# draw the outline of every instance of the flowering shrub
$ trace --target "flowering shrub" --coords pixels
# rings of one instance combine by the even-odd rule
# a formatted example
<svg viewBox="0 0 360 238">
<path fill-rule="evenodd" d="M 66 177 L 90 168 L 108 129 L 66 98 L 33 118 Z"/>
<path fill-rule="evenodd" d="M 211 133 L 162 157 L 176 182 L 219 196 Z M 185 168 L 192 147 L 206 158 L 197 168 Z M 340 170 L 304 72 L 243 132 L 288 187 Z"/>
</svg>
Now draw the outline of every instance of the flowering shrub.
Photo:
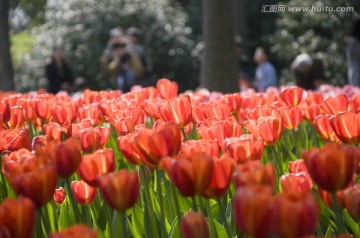
<svg viewBox="0 0 360 238">
<path fill-rule="evenodd" d="M 2 93 L 0 100 L 0 148 L 2 155 L 0 183 L 0 237 L 86 237 L 181 237 L 246 237 L 281 237 L 353 235 L 359 237 L 359 195 L 358 177 L 360 157 L 358 145 L 360 136 L 360 100 L 358 88 L 347 86 L 343 88 L 324 86 L 316 93 L 293 87 L 273 88 L 264 93 L 246 92 L 224 95 L 203 90 L 178 94 L 177 85 L 163 78 L 156 87 L 136 88 L 125 94 L 118 91 L 85 91 L 80 99 L 74 100 L 64 92 L 53 95 L 42 92 L 31 92 L 26 94 Z"/>
</svg>

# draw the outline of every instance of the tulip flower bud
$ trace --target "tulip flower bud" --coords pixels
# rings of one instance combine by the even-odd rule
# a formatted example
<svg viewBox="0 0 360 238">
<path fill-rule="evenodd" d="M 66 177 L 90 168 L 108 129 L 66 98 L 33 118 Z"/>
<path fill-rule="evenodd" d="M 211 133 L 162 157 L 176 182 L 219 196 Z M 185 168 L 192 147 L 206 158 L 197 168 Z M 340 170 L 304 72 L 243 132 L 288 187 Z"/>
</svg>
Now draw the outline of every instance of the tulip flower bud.
<svg viewBox="0 0 360 238">
<path fill-rule="evenodd" d="M 209 238 L 210 236 L 209 228 L 205 218 L 202 213 L 196 212 L 189 212 L 183 216 L 181 220 L 180 228 L 182 236 L 185 238 Z"/>
</svg>

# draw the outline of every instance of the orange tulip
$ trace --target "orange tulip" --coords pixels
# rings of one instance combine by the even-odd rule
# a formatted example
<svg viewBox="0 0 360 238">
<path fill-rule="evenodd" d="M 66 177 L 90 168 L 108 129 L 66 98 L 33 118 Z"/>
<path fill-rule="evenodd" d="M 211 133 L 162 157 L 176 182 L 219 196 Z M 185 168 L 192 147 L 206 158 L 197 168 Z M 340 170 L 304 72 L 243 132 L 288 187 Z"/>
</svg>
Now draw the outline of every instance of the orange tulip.
<svg viewBox="0 0 360 238">
<path fill-rule="evenodd" d="M 125 170 L 121 170 L 118 172 L 100 176 L 98 180 L 99 188 L 104 198 L 112 208 L 117 209 L 115 210 L 123 211 L 135 205 L 137 201 L 140 192 L 138 175 L 136 171 L 132 172 L 129 172 Z"/>
<path fill-rule="evenodd" d="M 239 187 L 244 186 L 250 184 L 257 184 L 269 186 L 273 188 L 275 187 L 275 171 L 273 166 L 270 162 L 266 165 L 262 165 L 260 161 L 256 160 L 257 161 L 249 161 L 243 164 L 238 164 L 236 168 L 235 169 L 233 176 L 233 180 L 235 187 Z"/>
<path fill-rule="evenodd" d="M 111 134 L 111 128 L 109 127 L 103 127 L 99 126 L 94 128 L 97 133 L 98 133 L 100 137 L 99 148 L 104 148 L 106 145 Z"/>
<path fill-rule="evenodd" d="M 97 192 L 96 188 L 91 186 L 84 181 L 82 180 L 78 181 L 72 181 L 71 184 L 71 189 L 73 194 L 76 201 L 83 206 L 89 205 L 90 204 L 95 200 L 96 196 L 96 192 Z"/>
<path fill-rule="evenodd" d="M 348 185 L 351 180 L 354 170 L 354 157 L 349 155 L 344 147 L 338 144 L 326 144 L 322 149 L 314 148 L 307 151 L 303 153 L 303 158 L 305 162 L 307 168 L 311 177 L 318 185 L 321 188 L 328 191 L 333 192 L 343 189 Z"/>
<path fill-rule="evenodd" d="M 55 189 L 53 196 L 53 198 L 56 204 L 57 204 L 61 205 L 64 201 L 66 197 L 65 189 L 62 187 L 57 188 L 59 189 Z"/>
<path fill-rule="evenodd" d="M 135 128 L 135 125 L 131 116 L 129 116 L 124 118 L 118 119 L 113 121 L 112 124 L 116 131 L 118 135 L 125 135 L 129 133 L 134 132 Z"/>
<path fill-rule="evenodd" d="M 115 171 L 115 157 L 114 152 L 110 149 L 105 149 L 103 150 L 98 150 L 91 154 L 86 155 L 82 157 L 79 167 L 77 171 L 78 175 L 87 183 L 92 186 L 97 187 L 97 182 L 96 178 L 100 175 L 109 173 Z"/>
<path fill-rule="evenodd" d="M 276 232 L 280 237 L 289 238 L 293 238 L 302 237 L 308 235 L 312 235 L 315 231 L 316 226 L 319 219 L 320 211 L 315 197 L 310 193 L 282 193 L 276 195 L 274 201 L 274 209 L 276 212 Z"/>
<path fill-rule="evenodd" d="M 50 236 L 50 238 L 97 238 L 98 236 L 97 231 L 85 225 L 81 224 L 78 224 L 64 230 L 53 233 Z"/>
<path fill-rule="evenodd" d="M 322 200 L 328 207 L 333 208 L 334 208 L 334 200 L 333 193 L 331 192 L 329 192 L 320 188 L 318 188 L 318 192 L 320 197 Z M 335 193 L 335 194 L 337 198 L 338 206 L 342 207 L 340 208 L 345 208 L 345 205 L 343 199 L 345 190 L 340 190 Z M 352 187 L 353 184 L 351 182 L 350 185 L 346 188 Z"/>
<path fill-rule="evenodd" d="M 230 157 L 225 154 L 220 158 L 214 158 L 214 165 L 213 172 L 210 184 L 208 188 L 203 192 L 203 196 L 207 198 L 220 198 L 226 194 L 230 185 L 230 184 L 232 177 L 233 171 L 236 165 L 236 163 L 233 158 Z"/>
<path fill-rule="evenodd" d="M 210 238 L 210 234 L 209 227 L 204 216 L 204 215 L 199 212 L 192 211 L 187 213 L 183 216 L 181 220 L 180 229 L 181 233 L 184 238 Z"/>
<path fill-rule="evenodd" d="M 175 98 L 177 95 L 178 91 L 178 87 L 177 83 L 165 78 L 164 78 L 157 80 L 156 88 L 161 97 L 161 98 L 168 99 Z"/>
<path fill-rule="evenodd" d="M 264 149 L 264 143 L 262 138 L 261 137 L 255 138 L 253 135 L 249 134 L 244 134 L 239 137 L 231 137 L 226 139 L 225 142 L 225 149 L 224 153 L 227 153 L 239 163 L 242 163 L 251 160 L 260 160 L 262 156 Z"/>
<path fill-rule="evenodd" d="M 307 193 L 311 191 L 312 189 L 312 183 L 310 175 L 306 173 L 302 172 L 303 173 L 291 173 L 285 174 L 280 177 L 280 181 L 282 189 L 284 192 L 295 193 Z"/>
<path fill-rule="evenodd" d="M 292 107 L 296 106 L 301 102 L 303 95 L 303 88 L 294 86 L 296 87 L 289 87 L 283 90 L 280 94 L 281 99 L 285 102 L 288 107 Z"/>
<path fill-rule="evenodd" d="M 316 130 L 324 140 L 330 141 L 333 142 L 338 142 L 340 141 L 338 137 L 335 133 L 331 125 L 331 115 L 327 115 L 329 114 L 325 115 L 319 115 L 314 121 L 314 125 Z"/>
<path fill-rule="evenodd" d="M 255 108 L 246 112 L 246 118 L 250 120 L 257 120 L 261 117 L 271 116 L 274 109 L 274 107 L 270 106 L 259 106 Z"/>
<path fill-rule="evenodd" d="M 290 130 L 297 128 L 299 126 L 303 119 L 303 111 L 300 107 L 294 106 L 295 107 L 288 108 L 284 108 L 280 109 L 281 117 L 282 117 L 283 127 Z"/>
<path fill-rule="evenodd" d="M 190 99 L 189 95 L 180 95 L 180 96 L 168 100 L 159 105 L 158 109 L 160 114 L 164 121 L 173 121 L 180 125 L 180 127 L 184 127 L 191 122 L 191 118 L 192 108 Z"/>
<path fill-rule="evenodd" d="M 35 227 L 36 209 L 32 201 L 25 197 L 20 196 L 16 199 L 6 198 L 0 206 L 0 236 L 6 238 L 27 238 L 32 236 L 33 231 Z"/>
<path fill-rule="evenodd" d="M 80 164 L 82 155 L 81 154 L 81 144 L 78 138 L 72 137 L 65 141 L 60 143 L 56 145 L 54 152 L 55 162 L 58 173 L 61 177 L 68 177 L 76 171 Z"/>
<path fill-rule="evenodd" d="M 193 196 L 202 194 L 206 190 L 210 184 L 212 178 L 214 166 L 214 162 L 212 157 L 203 153 L 196 153 L 189 157 L 185 157 L 180 155 L 173 159 L 169 157 L 164 158 L 160 163 L 160 167 L 164 168 L 168 173 L 170 178 L 175 185 L 181 193 L 185 196 Z"/>
<path fill-rule="evenodd" d="M 348 109 L 348 104 L 349 104 L 347 96 L 343 94 L 341 94 L 336 97 L 333 97 L 331 96 L 325 99 L 323 103 L 322 102 L 321 107 L 325 112 L 325 114 L 336 114 L 347 111 Z"/>
<path fill-rule="evenodd" d="M 180 146 L 180 142 L 181 134 L 179 125 L 173 122 L 169 122 L 154 130 L 145 130 L 140 132 L 134 137 L 134 141 L 137 147 L 141 152 L 143 162 L 151 167 L 156 166 L 163 157 L 168 156 L 175 156 L 179 152 Z"/>
<path fill-rule="evenodd" d="M 344 113 L 339 113 L 331 118 L 330 121 L 331 126 L 337 136 L 341 141 L 345 143 L 356 144 L 360 142 L 360 114 L 356 114 L 352 112 L 342 112 Z"/>
<path fill-rule="evenodd" d="M 253 185 L 249 185 L 237 189 L 235 197 L 233 203 L 233 209 L 236 224 L 239 229 L 246 234 L 252 237 L 257 238 L 263 238 L 270 237 L 273 233 L 275 223 L 274 214 L 272 207 L 273 205 L 273 201 L 272 188 L 267 186 Z"/>
</svg>

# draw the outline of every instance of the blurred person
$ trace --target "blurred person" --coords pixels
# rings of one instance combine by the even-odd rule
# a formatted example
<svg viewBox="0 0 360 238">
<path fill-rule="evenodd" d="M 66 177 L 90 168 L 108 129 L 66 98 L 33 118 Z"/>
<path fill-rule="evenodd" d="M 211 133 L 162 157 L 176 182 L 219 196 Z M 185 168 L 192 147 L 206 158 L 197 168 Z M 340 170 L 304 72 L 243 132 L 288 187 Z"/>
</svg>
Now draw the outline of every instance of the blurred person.
<svg viewBox="0 0 360 238">
<path fill-rule="evenodd" d="M 252 81 L 253 77 L 253 71 L 249 58 L 244 54 L 243 49 L 243 42 L 241 37 L 236 35 L 235 40 L 235 49 L 237 57 L 239 79 L 240 91 L 243 91 L 247 89 L 247 88 L 251 88 L 253 83 Z"/>
<path fill-rule="evenodd" d="M 296 85 L 303 88 L 307 90 L 313 90 L 318 89 L 321 85 L 326 83 L 327 80 L 324 74 L 324 67 L 321 59 L 316 57 L 312 57 L 305 53 L 298 55 L 292 63 L 291 68 L 294 73 Z"/>
<path fill-rule="evenodd" d="M 130 27 L 126 32 L 129 39 L 129 43 L 130 51 L 131 52 L 138 55 L 140 58 L 142 65 L 144 69 L 144 73 L 142 77 L 139 81 L 138 83 L 142 86 L 144 87 L 152 85 L 151 84 L 151 65 L 149 60 L 146 56 L 145 53 L 145 49 L 143 45 L 141 44 L 142 38 L 143 38 L 140 30 L 134 27 Z"/>
<path fill-rule="evenodd" d="M 348 83 L 356 86 L 360 86 L 360 18 L 357 18 L 353 24 L 351 35 L 347 41 L 346 50 L 346 55 L 348 71 Z"/>
<path fill-rule="evenodd" d="M 74 81 L 73 75 L 72 71 L 68 62 L 63 55 L 64 50 L 62 45 L 60 46 L 55 46 L 53 49 L 52 55 L 46 64 L 45 71 L 46 76 L 48 80 L 48 92 L 55 94 L 62 90 L 70 92 Z"/>
<path fill-rule="evenodd" d="M 132 86 L 139 82 L 143 74 L 144 70 L 139 56 L 129 51 L 127 42 L 125 38 L 121 37 L 116 40 L 111 46 L 111 53 L 110 57 L 103 56 L 101 59 L 101 65 L 103 70 L 107 75 L 111 77 L 111 83 L 114 89 L 119 89 L 125 92 L 129 92 Z"/>
<path fill-rule="evenodd" d="M 105 48 L 102 56 L 103 58 L 107 58 L 111 59 L 112 55 L 111 54 L 111 48 L 114 43 L 119 39 L 125 36 L 124 32 L 122 28 L 123 27 L 115 27 L 109 31 L 109 38 Z"/>
<path fill-rule="evenodd" d="M 277 78 L 277 74 L 275 68 L 269 61 L 269 53 L 265 48 L 261 47 L 257 47 L 255 51 L 254 57 L 254 61 L 256 62 L 258 66 L 256 68 L 254 85 L 258 92 L 263 92 L 269 87 L 277 87 L 278 85 Z"/>
</svg>

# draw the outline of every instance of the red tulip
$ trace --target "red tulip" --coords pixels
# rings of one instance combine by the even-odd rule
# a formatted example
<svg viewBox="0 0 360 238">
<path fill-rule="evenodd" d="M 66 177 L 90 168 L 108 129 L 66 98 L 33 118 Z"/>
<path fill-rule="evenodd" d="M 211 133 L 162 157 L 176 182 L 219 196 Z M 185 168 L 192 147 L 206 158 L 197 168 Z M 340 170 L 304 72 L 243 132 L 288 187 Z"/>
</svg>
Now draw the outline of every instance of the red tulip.
<svg viewBox="0 0 360 238">
<path fill-rule="evenodd" d="M 179 127 L 184 127 L 191 122 L 191 118 L 192 108 L 190 99 L 189 95 L 180 95 L 180 96 L 168 100 L 159 105 L 158 109 L 160 114 L 164 121 L 171 121 L 175 122 L 181 126 Z"/>
<path fill-rule="evenodd" d="M 347 210 L 354 219 L 359 220 L 360 218 L 360 184 L 357 184 L 352 187 L 348 188 L 344 190 L 343 195 L 344 206 L 345 206 Z"/>
<path fill-rule="evenodd" d="M 277 216 L 276 223 L 276 230 L 280 237 L 289 238 L 293 238 L 302 237 L 308 235 L 312 235 L 315 231 L 316 226 L 319 219 L 320 211 L 316 200 L 312 193 L 282 193 L 275 196 L 274 203 L 274 208 L 276 211 Z"/>
<path fill-rule="evenodd" d="M 356 114 L 352 112 L 342 112 L 344 113 L 339 113 L 331 118 L 330 121 L 331 126 L 337 136 L 342 142 L 347 143 L 356 144 L 360 142 L 360 114 Z"/>
<path fill-rule="evenodd" d="M 65 189 L 62 187 L 57 188 L 59 189 L 55 189 L 53 196 L 53 198 L 55 202 L 56 203 L 60 205 L 62 204 L 66 197 Z"/>
<path fill-rule="evenodd" d="M 78 175 L 87 183 L 92 186 L 97 187 L 98 185 L 96 180 L 99 175 L 106 174 L 115 171 L 115 157 L 114 152 L 110 149 L 105 149 L 103 150 L 98 150 L 91 154 L 83 156 L 77 171 Z"/>
<path fill-rule="evenodd" d="M 314 121 L 314 125 L 316 130 L 324 140 L 330 141 L 333 142 L 338 142 L 340 141 L 338 137 L 335 133 L 332 127 L 330 122 L 331 120 L 331 115 L 319 115 Z"/>
<path fill-rule="evenodd" d="M 249 134 L 244 134 L 239 137 L 232 137 L 225 140 L 225 149 L 224 153 L 227 153 L 239 163 L 242 163 L 251 160 L 260 160 L 262 156 L 264 149 L 264 143 L 262 138 L 261 137 L 255 138 L 253 135 Z"/>
<path fill-rule="evenodd" d="M 318 188 L 318 191 L 319 195 L 322 200 L 328 207 L 333 208 L 334 208 L 335 203 L 334 202 L 333 192 L 329 192 L 320 188 Z M 340 208 L 345 208 L 345 205 L 343 199 L 344 195 L 343 195 L 345 190 L 340 190 L 335 193 L 335 194 L 337 198 L 338 206 L 342 207 Z M 347 188 L 352 187 L 353 184 L 351 182 L 350 184 Z"/>
<path fill-rule="evenodd" d="M 78 121 L 80 121 L 84 119 L 91 119 L 95 121 L 95 123 L 99 123 L 100 122 L 102 118 L 100 112 L 100 110 L 98 104 L 94 103 L 90 104 L 87 104 L 80 107 L 77 113 L 77 117 Z"/>
<path fill-rule="evenodd" d="M 204 215 L 198 212 L 197 212 L 192 211 L 187 213 L 183 216 L 181 220 L 180 229 L 181 233 L 184 238 L 209 238 L 210 236 L 209 228 L 205 218 Z"/>
<path fill-rule="evenodd" d="M 127 161 L 135 165 L 140 165 L 144 163 L 142 159 L 144 156 L 143 154 L 138 147 L 135 142 L 134 139 L 137 135 L 137 133 L 131 133 L 124 136 L 118 137 L 117 142 L 118 147 Z"/>
<path fill-rule="evenodd" d="M 79 135 L 81 142 L 82 148 L 85 153 L 92 153 L 96 150 L 100 148 L 101 137 L 99 133 L 96 129 L 91 127 L 92 128 L 87 128 L 80 131 L 79 130 Z"/>
<path fill-rule="evenodd" d="M 61 141 L 62 137 L 62 130 L 61 125 L 60 125 L 56 122 L 50 122 L 46 124 L 44 124 L 43 129 L 44 134 L 50 138 L 57 141 Z"/>
<path fill-rule="evenodd" d="M 167 99 L 175 98 L 177 95 L 178 91 L 178 87 L 177 83 L 165 78 L 164 78 L 157 80 L 156 88 L 162 98 Z"/>
<path fill-rule="evenodd" d="M 349 155 L 346 151 L 345 147 L 338 144 L 326 144 L 322 149 L 314 148 L 307 151 L 303 153 L 303 158 L 305 162 L 307 168 L 311 177 L 318 185 L 321 188 L 328 191 L 333 192 L 343 189 L 348 185 L 351 180 L 354 170 L 354 157 Z"/>
<path fill-rule="evenodd" d="M 289 87 L 285 89 L 280 93 L 280 95 L 281 99 L 285 102 L 287 106 L 292 107 L 296 106 L 301 102 L 303 94 L 303 89 L 300 87 Z"/>
<path fill-rule="evenodd" d="M 125 170 L 121 170 L 118 172 L 100 176 L 98 180 L 99 188 L 104 198 L 109 204 L 113 208 L 120 211 L 123 211 L 135 205 L 137 201 L 139 194 L 140 190 L 139 185 L 139 180 L 137 172 L 129 172 Z"/>
<path fill-rule="evenodd" d="M 63 177 L 68 177 L 76 171 L 80 164 L 82 155 L 81 154 L 81 144 L 78 138 L 72 137 L 65 141 L 60 143 L 56 145 L 54 153 L 55 161 L 57 170 L 59 175 Z"/>
<path fill-rule="evenodd" d="M 135 128 L 135 125 L 131 116 L 129 116 L 124 118 L 118 119 L 113 121 L 112 124 L 114 127 L 118 135 L 125 135 L 129 133 L 134 132 Z"/>
<path fill-rule="evenodd" d="M 32 201 L 25 197 L 20 196 L 16 199 L 6 198 L 0 206 L 0 236 L 6 238 L 27 238 L 32 236 L 33 231 L 35 227 L 36 209 Z"/>
<path fill-rule="evenodd" d="M 236 224 L 239 229 L 246 234 L 252 237 L 257 238 L 262 238 L 271 237 L 274 229 L 275 222 L 274 218 L 273 205 L 273 201 L 272 188 L 267 186 L 253 185 L 249 185 L 237 189 L 235 197 L 233 203 L 234 215 Z"/>
<path fill-rule="evenodd" d="M 0 130 L 0 152 L 7 150 L 11 151 L 15 151 L 22 148 L 31 149 L 31 144 L 29 136 L 25 131 L 17 129 L 11 129 L 7 130 Z"/>
<path fill-rule="evenodd" d="M 208 188 L 203 192 L 203 196 L 207 198 L 220 198 L 226 194 L 228 190 L 232 177 L 233 171 L 236 165 L 236 163 L 234 159 L 230 157 L 225 154 L 220 158 L 215 158 L 214 161 L 214 165 L 213 172 L 210 184 Z"/>
<path fill-rule="evenodd" d="M 311 104 L 313 105 L 308 105 L 304 107 L 304 117 L 311 123 L 313 123 L 317 116 L 321 115 L 323 113 L 320 110 L 320 109 L 319 105 L 315 104 Z"/>
<path fill-rule="evenodd" d="M 172 122 L 168 122 L 157 129 L 153 131 L 147 130 L 142 131 L 137 135 L 134 138 L 137 148 L 141 151 L 142 159 L 145 163 L 151 167 L 156 166 L 163 157 L 168 156 L 175 156 L 179 152 L 180 146 L 180 142 L 181 134 L 179 125 Z"/>
<path fill-rule="evenodd" d="M 289 172 L 292 173 L 300 173 L 305 172 L 303 173 L 308 173 L 308 171 L 305 163 L 303 159 L 297 159 L 299 160 L 291 161 L 290 161 L 288 165 L 289 169 Z"/>
<path fill-rule="evenodd" d="M 335 97 L 331 97 L 331 96 L 325 99 L 325 101 L 321 104 L 321 108 L 325 111 L 325 114 L 336 114 L 347 111 L 348 109 L 348 99 L 346 95 L 342 94 Z"/>
<path fill-rule="evenodd" d="M 78 224 L 64 230 L 53 233 L 50 236 L 50 238 L 97 238 L 98 236 L 97 232 L 93 229 L 82 224 Z"/>
<path fill-rule="evenodd" d="M 257 161 L 249 161 L 243 164 L 238 164 L 236 168 L 235 169 L 233 176 L 233 180 L 235 187 L 238 187 L 250 184 L 259 184 L 269 186 L 273 188 L 275 187 L 275 171 L 273 166 L 270 162 L 266 165 L 262 165 L 260 161 L 256 160 Z"/>
<path fill-rule="evenodd" d="M 84 206 L 91 204 L 95 199 L 97 190 L 93 187 L 86 183 L 85 181 L 81 180 L 79 181 L 72 181 L 71 184 L 71 189 L 75 199 L 78 203 Z"/>
<path fill-rule="evenodd" d="M 2 121 L 5 123 L 9 121 L 11 115 L 10 106 L 8 100 L 3 98 L 3 99 L 0 100 L 0 114 L 2 117 Z"/>
<path fill-rule="evenodd" d="M 312 189 L 312 182 L 309 174 L 303 172 L 301 173 L 291 173 L 285 174 L 280 177 L 280 181 L 282 189 L 284 192 L 293 193 L 307 193 L 311 191 Z"/>
<path fill-rule="evenodd" d="M 192 154 L 200 152 L 208 154 L 212 156 L 217 157 L 219 156 L 219 147 L 218 143 L 214 140 L 206 139 L 202 139 L 198 140 L 188 140 L 182 143 L 180 148 L 180 152 L 184 154 L 187 157 L 191 156 Z"/>
<path fill-rule="evenodd" d="M 18 106 L 14 106 L 10 108 L 11 114 L 10 118 L 8 122 L 8 125 L 10 129 L 18 128 L 22 126 L 23 122 L 23 111 L 22 107 Z"/>
<path fill-rule="evenodd" d="M 223 96 L 223 101 L 227 103 L 229 105 L 231 113 L 233 114 L 237 112 L 240 108 L 241 106 L 242 98 L 240 93 L 234 93 L 232 94 L 227 94 Z"/>
<path fill-rule="evenodd" d="M 266 146 L 270 146 L 276 143 L 280 140 L 282 135 L 283 127 L 281 116 L 279 112 L 275 110 L 272 111 L 272 116 L 259 117 L 257 121 L 251 120 L 244 122 L 247 131 L 252 134 L 257 138 L 258 136 L 262 137 Z"/>
<path fill-rule="evenodd" d="M 203 153 L 196 153 L 189 157 L 185 157 L 180 155 L 174 159 L 167 157 L 161 161 L 160 166 L 166 170 L 170 178 L 175 185 L 181 193 L 185 196 L 189 196 L 200 195 L 207 189 L 210 184 L 212 178 L 214 166 L 214 162 L 212 157 Z"/>
<path fill-rule="evenodd" d="M 261 117 L 273 116 L 272 115 L 272 113 L 274 109 L 274 107 L 270 106 L 259 106 L 255 108 L 246 112 L 246 118 L 250 120 L 257 120 Z"/>
<path fill-rule="evenodd" d="M 305 100 L 306 100 L 307 104 L 310 105 L 316 104 L 317 105 L 321 104 L 324 100 L 323 94 L 322 94 L 319 92 L 312 92 L 308 94 Z"/>
<path fill-rule="evenodd" d="M 58 104 L 54 106 L 50 109 L 51 116 L 53 117 L 55 121 L 62 125 L 63 124 L 67 121 L 73 122 L 76 118 L 77 114 L 77 109 L 75 104 L 73 103 L 71 103 L 67 102 L 69 103 L 64 103 Z"/>
<path fill-rule="evenodd" d="M 56 187 L 57 177 L 57 172 L 55 166 L 51 164 L 48 164 L 30 171 L 27 171 L 25 167 L 22 173 L 18 174 L 14 178 L 10 180 L 11 185 L 17 195 L 22 195 L 30 198 L 38 208 L 42 207 L 44 205 L 52 199 L 53 194 Z"/>
<path fill-rule="evenodd" d="M 242 133 L 242 125 L 229 119 L 225 120 L 213 119 L 209 119 L 199 123 L 197 124 L 197 128 L 196 130 L 201 139 L 207 139 L 216 140 L 220 146 L 222 150 L 223 153 L 225 149 L 224 147 L 224 143 L 226 138 L 235 137 L 239 137 Z"/>
<path fill-rule="evenodd" d="M 294 106 L 295 107 L 288 108 L 284 108 L 280 109 L 281 117 L 282 117 L 283 127 L 290 130 L 297 128 L 299 126 L 303 119 L 303 111 L 300 107 Z"/>
<path fill-rule="evenodd" d="M 42 94 L 44 95 L 39 95 L 31 101 L 30 102 L 31 106 L 38 117 L 44 122 L 48 121 L 51 115 L 50 110 L 54 103 L 54 99 L 48 94 Z"/>
</svg>

